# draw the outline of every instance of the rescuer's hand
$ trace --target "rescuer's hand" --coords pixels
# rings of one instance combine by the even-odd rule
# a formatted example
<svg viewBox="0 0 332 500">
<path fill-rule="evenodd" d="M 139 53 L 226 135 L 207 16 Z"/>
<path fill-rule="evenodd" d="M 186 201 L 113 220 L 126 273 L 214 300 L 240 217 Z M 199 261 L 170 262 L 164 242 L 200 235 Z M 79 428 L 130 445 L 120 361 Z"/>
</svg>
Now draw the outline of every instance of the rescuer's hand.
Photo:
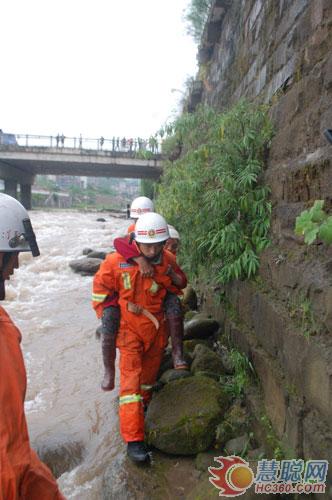
<svg viewBox="0 0 332 500">
<path fill-rule="evenodd" d="M 146 260 L 144 256 L 141 255 L 132 259 L 133 260 L 138 264 L 140 273 L 141 273 L 143 277 L 153 277 L 154 273 L 154 267 Z"/>
<path fill-rule="evenodd" d="M 167 269 L 166 274 L 167 275 L 171 278 L 173 284 L 178 287 L 181 287 L 182 283 L 182 279 L 174 270 L 170 264 Z"/>
</svg>

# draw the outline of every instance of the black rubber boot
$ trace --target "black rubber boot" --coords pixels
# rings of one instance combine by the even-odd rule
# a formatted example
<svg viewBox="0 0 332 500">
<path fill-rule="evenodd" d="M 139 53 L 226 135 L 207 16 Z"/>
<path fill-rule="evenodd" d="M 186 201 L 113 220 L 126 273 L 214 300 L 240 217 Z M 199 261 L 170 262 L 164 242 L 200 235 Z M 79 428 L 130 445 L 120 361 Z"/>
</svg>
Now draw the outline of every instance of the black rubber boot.
<svg viewBox="0 0 332 500">
<path fill-rule="evenodd" d="M 102 334 L 101 338 L 102 352 L 103 361 L 104 367 L 104 375 L 101 387 L 104 391 L 110 391 L 114 389 L 115 371 L 115 362 L 116 354 L 115 339 L 114 335 L 110 334 Z"/>
<path fill-rule="evenodd" d="M 136 441 L 132 442 L 128 442 L 127 447 L 127 454 L 130 459 L 134 462 L 138 463 L 142 463 L 146 462 L 150 460 L 150 456 L 143 441 Z"/>
<path fill-rule="evenodd" d="M 188 369 L 188 365 L 184 359 L 183 354 L 183 320 L 182 316 L 176 316 L 172 317 L 167 318 L 169 333 L 171 338 L 172 348 L 172 356 L 174 369 Z"/>
<path fill-rule="evenodd" d="M 118 330 L 120 318 L 120 311 L 119 307 L 110 306 L 105 308 L 102 315 L 101 336 L 102 354 L 105 371 L 101 387 L 105 391 L 110 391 L 114 389 L 115 369 L 116 347 L 116 337 Z"/>
</svg>

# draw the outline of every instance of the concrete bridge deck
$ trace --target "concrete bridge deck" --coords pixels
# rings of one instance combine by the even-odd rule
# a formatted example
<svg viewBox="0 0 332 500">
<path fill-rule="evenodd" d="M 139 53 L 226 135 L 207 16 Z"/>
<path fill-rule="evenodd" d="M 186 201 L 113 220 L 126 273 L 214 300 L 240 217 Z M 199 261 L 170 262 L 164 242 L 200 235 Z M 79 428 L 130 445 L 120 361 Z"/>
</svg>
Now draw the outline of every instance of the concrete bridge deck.
<svg viewBox="0 0 332 500">
<path fill-rule="evenodd" d="M 54 148 L 48 147 L 0 145 L 0 179 L 16 179 L 19 183 L 23 178 L 30 179 L 37 174 L 68 175 L 102 177 L 145 178 L 158 179 L 162 173 L 161 154 L 146 153 L 147 158 L 142 158 L 138 153 L 130 152 L 74 149 L 76 148 Z"/>
<path fill-rule="evenodd" d="M 17 184 L 21 184 L 21 202 L 29 209 L 31 205 L 31 189 L 35 175 L 58 175 L 104 177 L 141 178 L 158 179 L 162 172 L 162 158 L 160 154 L 147 151 L 140 152 L 134 151 L 120 151 L 57 147 L 10 145 L 0 144 L 0 179 L 5 180 L 5 192 L 16 197 Z"/>
</svg>

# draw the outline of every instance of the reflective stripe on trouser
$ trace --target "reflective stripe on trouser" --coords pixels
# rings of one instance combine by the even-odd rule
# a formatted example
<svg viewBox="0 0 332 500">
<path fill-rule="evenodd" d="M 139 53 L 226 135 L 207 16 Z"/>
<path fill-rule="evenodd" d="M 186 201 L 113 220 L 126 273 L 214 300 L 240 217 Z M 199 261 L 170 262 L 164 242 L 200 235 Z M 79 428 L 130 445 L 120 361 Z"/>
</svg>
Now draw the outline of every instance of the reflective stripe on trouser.
<svg viewBox="0 0 332 500">
<path fill-rule="evenodd" d="M 150 388 L 155 382 L 159 369 L 166 341 L 165 330 L 163 323 L 150 346 L 145 352 L 145 346 L 139 336 L 130 331 L 126 332 L 127 341 L 125 345 L 118 345 L 120 352 L 120 404 L 119 408 L 120 428 L 121 435 L 126 442 L 133 441 L 144 441 L 144 413 L 142 401 L 146 405 L 151 398 L 152 392 Z"/>
</svg>

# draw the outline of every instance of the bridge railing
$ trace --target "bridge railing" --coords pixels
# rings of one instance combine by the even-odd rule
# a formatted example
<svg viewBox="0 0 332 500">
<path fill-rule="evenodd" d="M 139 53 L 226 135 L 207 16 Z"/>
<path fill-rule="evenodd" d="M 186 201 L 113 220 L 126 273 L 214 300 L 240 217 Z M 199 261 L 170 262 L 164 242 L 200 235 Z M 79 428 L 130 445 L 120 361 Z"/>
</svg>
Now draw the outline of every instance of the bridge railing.
<svg viewBox="0 0 332 500">
<path fill-rule="evenodd" d="M 61 149 L 68 148 L 103 151 L 110 151 L 130 153 L 149 152 L 153 154 L 158 154 L 161 150 L 161 142 L 155 137 L 148 138 L 150 139 L 118 137 L 106 138 L 102 137 L 98 138 L 70 137 L 59 134 L 55 136 L 24 134 L 12 134 L 0 133 L 0 145 L 12 145 L 36 147 L 52 147 Z"/>
</svg>

